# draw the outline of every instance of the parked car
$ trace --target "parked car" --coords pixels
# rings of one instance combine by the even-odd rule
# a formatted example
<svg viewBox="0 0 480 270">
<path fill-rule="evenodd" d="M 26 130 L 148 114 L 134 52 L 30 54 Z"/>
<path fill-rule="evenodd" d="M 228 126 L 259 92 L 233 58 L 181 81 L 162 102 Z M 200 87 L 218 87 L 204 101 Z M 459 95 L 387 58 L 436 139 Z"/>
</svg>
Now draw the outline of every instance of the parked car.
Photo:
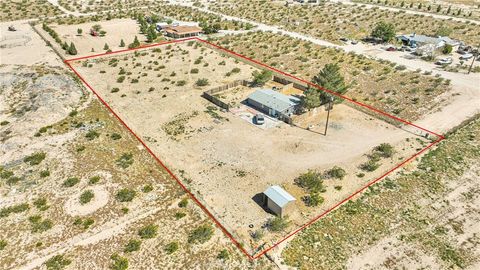
<svg viewBox="0 0 480 270">
<path fill-rule="evenodd" d="M 452 63 L 453 61 L 453 59 L 449 57 L 445 58 L 443 58 L 438 60 L 436 63 L 438 65 L 448 65 Z"/>
<path fill-rule="evenodd" d="M 470 53 L 466 53 L 460 56 L 460 60 L 467 60 L 472 58 L 473 56 L 474 55 Z"/>
<path fill-rule="evenodd" d="M 261 114 L 257 114 L 253 117 L 255 118 L 253 119 L 255 124 L 259 125 L 263 125 L 265 123 L 265 119 L 263 115 Z"/>
<path fill-rule="evenodd" d="M 396 51 L 396 48 L 394 46 L 390 46 L 386 48 L 386 51 Z"/>
</svg>

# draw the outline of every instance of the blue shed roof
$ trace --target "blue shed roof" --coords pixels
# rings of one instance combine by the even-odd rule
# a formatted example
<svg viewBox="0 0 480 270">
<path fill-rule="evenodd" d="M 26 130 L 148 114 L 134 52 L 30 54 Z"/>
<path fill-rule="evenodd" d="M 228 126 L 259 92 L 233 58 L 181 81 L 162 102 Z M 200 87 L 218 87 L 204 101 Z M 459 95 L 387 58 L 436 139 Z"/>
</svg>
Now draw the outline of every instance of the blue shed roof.
<svg viewBox="0 0 480 270">
<path fill-rule="evenodd" d="M 264 194 L 280 207 L 284 207 L 288 202 L 295 201 L 296 199 L 282 188 L 279 186 L 275 185 L 270 187 L 264 192 Z"/>
</svg>

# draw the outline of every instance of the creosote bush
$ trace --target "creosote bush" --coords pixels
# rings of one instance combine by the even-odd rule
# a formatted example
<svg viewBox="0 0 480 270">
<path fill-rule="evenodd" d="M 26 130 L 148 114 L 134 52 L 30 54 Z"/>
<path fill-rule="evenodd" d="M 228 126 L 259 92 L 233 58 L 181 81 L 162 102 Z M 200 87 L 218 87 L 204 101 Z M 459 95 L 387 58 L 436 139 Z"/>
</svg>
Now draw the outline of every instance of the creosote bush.
<svg viewBox="0 0 480 270">
<path fill-rule="evenodd" d="M 157 235 L 158 227 L 158 226 L 154 224 L 150 224 L 143 227 L 138 231 L 138 235 L 143 239 L 149 239 L 153 238 Z"/>
<path fill-rule="evenodd" d="M 191 232 L 188 237 L 188 243 L 194 244 L 197 243 L 204 243 L 206 242 L 212 237 L 213 233 L 213 229 L 210 225 L 206 224 L 205 224 L 198 227 Z"/>
</svg>

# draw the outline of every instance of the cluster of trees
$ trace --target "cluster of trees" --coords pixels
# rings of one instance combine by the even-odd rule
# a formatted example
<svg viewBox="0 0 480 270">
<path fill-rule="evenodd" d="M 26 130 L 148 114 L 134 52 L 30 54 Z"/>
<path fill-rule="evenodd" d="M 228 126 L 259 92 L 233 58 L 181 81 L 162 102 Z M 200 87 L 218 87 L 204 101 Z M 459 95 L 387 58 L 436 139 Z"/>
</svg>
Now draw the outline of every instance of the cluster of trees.
<svg viewBox="0 0 480 270">
<path fill-rule="evenodd" d="M 71 55 L 76 55 L 77 53 L 77 51 L 75 46 L 72 41 L 70 44 L 70 46 L 67 42 L 63 42 L 62 44 L 62 41 L 56 32 L 45 23 L 42 24 L 42 29 L 48 33 L 66 52 Z"/>
<path fill-rule="evenodd" d="M 137 14 L 136 19 L 137 21 L 140 25 L 140 32 L 146 36 L 148 42 L 152 42 L 156 40 L 158 36 L 158 35 L 155 24 L 159 21 L 160 21 L 160 17 L 156 16 L 156 15 L 149 17 L 146 18 L 143 14 Z"/>
<path fill-rule="evenodd" d="M 209 34 L 216 33 L 220 30 L 221 30 L 221 25 L 218 23 L 216 23 L 210 24 L 205 21 L 201 21 L 199 25 L 202 29 L 205 34 Z"/>
</svg>

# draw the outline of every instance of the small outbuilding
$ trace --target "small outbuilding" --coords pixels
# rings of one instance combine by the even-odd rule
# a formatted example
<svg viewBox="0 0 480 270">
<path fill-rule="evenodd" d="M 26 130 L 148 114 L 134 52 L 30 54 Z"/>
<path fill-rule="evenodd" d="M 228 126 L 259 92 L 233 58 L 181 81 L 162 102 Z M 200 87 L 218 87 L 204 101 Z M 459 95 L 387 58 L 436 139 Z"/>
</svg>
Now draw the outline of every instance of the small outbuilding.
<svg viewBox="0 0 480 270">
<path fill-rule="evenodd" d="M 293 211 L 295 207 L 295 203 L 296 199 L 286 191 L 282 188 L 280 186 L 274 185 L 265 190 L 264 195 L 263 202 L 266 207 L 278 216 L 283 217 L 287 216 Z"/>
</svg>

